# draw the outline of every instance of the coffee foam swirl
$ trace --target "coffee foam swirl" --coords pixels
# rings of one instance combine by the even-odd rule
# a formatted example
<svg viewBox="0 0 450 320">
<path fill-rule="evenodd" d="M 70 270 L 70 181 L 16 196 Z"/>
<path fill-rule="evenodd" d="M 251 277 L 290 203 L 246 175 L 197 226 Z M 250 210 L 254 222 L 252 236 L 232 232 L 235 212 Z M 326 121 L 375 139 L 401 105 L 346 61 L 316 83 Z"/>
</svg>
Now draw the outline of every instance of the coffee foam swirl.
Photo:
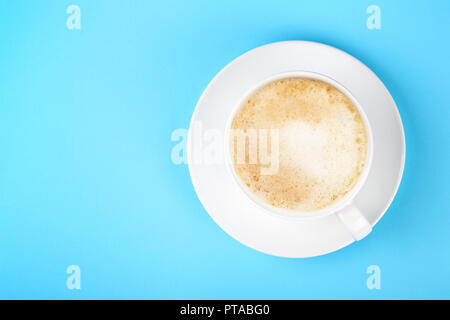
<svg viewBox="0 0 450 320">
<path fill-rule="evenodd" d="M 268 175 L 261 175 L 262 164 L 233 164 L 237 175 L 248 188 L 259 198 L 276 207 L 289 210 L 314 211 L 325 208 L 342 198 L 354 187 L 364 168 L 367 151 L 367 132 L 359 112 L 347 96 L 333 86 L 321 81 L 303 78 L 289 78 L 273 82 L 259 89 L 248 98 L 236 113 L 231 125 L 231 129 L 241 130 L 258 129 L 279 129 L 279 144 L 278 169 L 276 173 Z"/>
</svg>

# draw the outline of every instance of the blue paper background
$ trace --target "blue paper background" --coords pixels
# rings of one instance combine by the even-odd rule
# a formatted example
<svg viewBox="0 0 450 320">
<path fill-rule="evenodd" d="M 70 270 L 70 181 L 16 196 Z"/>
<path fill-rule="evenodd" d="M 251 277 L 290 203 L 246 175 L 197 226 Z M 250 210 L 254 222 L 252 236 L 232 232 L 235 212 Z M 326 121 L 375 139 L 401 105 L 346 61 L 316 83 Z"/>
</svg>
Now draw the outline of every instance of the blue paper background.
<svg viewBox="0 0 450 320">
<path fill-rule="evenodd" d="M 449 1 L 260 1 L 47 1 L 1 1 L 0 9 L 0 299 L 91 299 L 95 298 L 246 299 L 355 298 L 367 299 L 416 298 L 450 298 L 450 214 L 449 210 L 450 82 Z M 169 155 L 175 143 L 169 140 L 173 129 L 187 128 L 197 100 L 212 77 L 232 59 L 257 46 L 280 40 L 311 40 L 333 45 L 353 55 L 368 65 L 384 81 L 397 103 L 404 123 L 407 142 L 406 168 L 401 187 L 391 207 L 369 237 L 338 252 L 311 259 L 288 259 L 269 256 L 249 249 L 225 234 L 208 216 L 195 195 L 186 165 L 174 166 Z M 366 8 L 372 3 L 381 7 L 382 30 L 368 30 Z M 81 7 L 81 30 L 68 30 L 66 9 L 71 3 Z M 81 267 L 81 290 L 68 290 L 66 268 L 73 264 Z M 366 268 L 373 264 L 381 267 L 381 290 L 368 290 Z"/>
</svg>

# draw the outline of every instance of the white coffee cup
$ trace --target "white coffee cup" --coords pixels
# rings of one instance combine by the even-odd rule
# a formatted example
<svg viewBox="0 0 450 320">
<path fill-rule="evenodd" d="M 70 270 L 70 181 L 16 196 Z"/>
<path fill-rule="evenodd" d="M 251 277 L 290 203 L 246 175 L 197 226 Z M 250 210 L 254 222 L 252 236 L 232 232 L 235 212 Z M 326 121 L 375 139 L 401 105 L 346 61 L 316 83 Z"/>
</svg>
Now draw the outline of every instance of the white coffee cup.
<svg viewBox="0 0 450 320">
<path fill-rule="evenodd" d="M 231 114 L 227 123 L 225 135 L 225 149 L 224 153 L 229 173 L 233 176 L 237 187 L 241 189 L 252 201 L 255 205 L 260 207 L 264 212 L 282 219 L 298 220 L 315 219 L 330 215 L 335 214 L 349 231 L 355 240 L 360 240 L 370 233 L 372 228 L 362 212 L 356 207 L 353 201 L 365 182 L 371 167 L 373 155 L 373 140 L 372 131 L 367 116 L 359 103 L 347 89 L 335 80 L 327 76 L 318 73 L 306 71 L 291 71 L 274 75 L 257 84 L 252 88 L 237 102 L 234 110 Z M 363 171 L 354 187 L 341 199 L 326 208 L 317 211 L 307 212 L 277 208 L 264 202 L 251 192 L 238 177 L 235 171 L 231 157 L 228 140 L 230 135 L 231 125 L 232 121 L 243 102 L 253 93 L 260 88 L 267 84 L 281 79 L 294 77 L 318 80 L 322 81 L 331 85 L 346 95 L 358 110 L 364 123 L 367 134 L 367 152 L 365 164 Z"/>
</svg>

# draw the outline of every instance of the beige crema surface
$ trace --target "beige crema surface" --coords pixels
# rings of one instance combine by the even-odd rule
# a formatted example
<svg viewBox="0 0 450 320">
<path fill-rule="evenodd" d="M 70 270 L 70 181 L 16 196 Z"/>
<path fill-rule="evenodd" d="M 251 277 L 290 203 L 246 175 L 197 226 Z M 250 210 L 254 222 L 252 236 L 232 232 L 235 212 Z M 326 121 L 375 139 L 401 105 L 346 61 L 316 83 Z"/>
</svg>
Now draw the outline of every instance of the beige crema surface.
<svg viewBox="0 0 450 320">
<path fill-rule="evenodd" d="M 232 121 L 231 129 L 246 133 L 256 129 L 257 133 L 276 129 L 278 133 L 278 140 L 272 140 L 275 134 L 266 140 L 269 153 L 279 155 L 270 162 L 277 161 L 277 171 L 266 174 L 261 169 L 268 166 L 267 162 L 259 161 L 251 163 L 249 154 L 250 138 L 241 146 L 245 148 L 245 162 L 236 162 L 236 155 L 242 151 L 235 135 L 230 135 L 230 152 L 234 155 L 233 164 L 237 176 L 250 191 L 263 201 L 278 208 L 310 212 L 326 208 L 343 197 L 354 187 L 364 168 L 366 159 L 368 140 L 365 125 L 357 109 L 345 94 L 334 87 L 322 81 L 303 78 L 289 78 L 273 82 L 259 89 L 250 96 L 240 108 Z M 257 151 L 259 156 L 262 140 L 258 138 Z"/>
</svg>

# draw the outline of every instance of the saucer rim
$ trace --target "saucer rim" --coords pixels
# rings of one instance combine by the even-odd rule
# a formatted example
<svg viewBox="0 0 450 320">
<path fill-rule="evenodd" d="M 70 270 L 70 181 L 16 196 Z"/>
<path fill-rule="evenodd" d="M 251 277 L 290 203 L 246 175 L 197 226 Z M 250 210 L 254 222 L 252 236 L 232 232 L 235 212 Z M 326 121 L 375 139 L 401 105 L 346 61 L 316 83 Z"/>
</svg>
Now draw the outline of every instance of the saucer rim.
<svg viewBox="0 0 450 320">
<path fill-rule="evenodd" d="M 189 174 L 195 191 L 204 209 L 217 225 L 227 234 L 240 243 L 259 252 L 274 256 L 289 258 L 304 258 L 320 256 L 337 251 L 345 247 L 355 241 L 343 241 L 341 244 L 330 250 L 324 250 L 317 254 L 304 256 L 279 254 L 265 251 L 241 240 L 236 237 L 234 233 L 227 230 L 217 221 L 217 217 L 208 210 L 202 195 L 199 191 L 197 185 L 197 181 L 193 171 L 193 167 L 191 161 L 192 133 L 192 127 L 201 106 L 207 93 L 222 75 L 227 70 L 234 64 L 252 54 L 254 51 L 273 46 L 294 45 L 302 44 L 320 47 L 337 52 L 351 58 L 352 62 L 361 66 L 374 77 L 378 79 L 390 100 L 390 104 L 393 108 L 395 115 L 395 120 L 399 127 L 402 150 L 400 154 L 400 166 L 395 183 L 395 187 L 388 201 L 385 202 L 383 209 L 379 211 L 375 220 L 370 224 L 373 228 L 385 214 L 391 205 L 397 194 L 401 184 L 405 168 L 406 156 L 406 141 L 403 123 L 400 113 L 394 99 L 384 83 L 381 80 L 372 70 L 361 61 L 350 54 L 338 48 L 322 43 L 311 41 L 292 40 L 290 41 L 281 41 L 269 43 L 250 50 L 237 57 L 223 67 L 211 80 L 205 88 L 202 93 L 196 104 L 189 126 L 187 144 L 187 153 Z M 315 221 L 316 224 L 325 217 L 318 217 Z M 332 77 L 326 74 L 324 76 Z"/>
</svg>

